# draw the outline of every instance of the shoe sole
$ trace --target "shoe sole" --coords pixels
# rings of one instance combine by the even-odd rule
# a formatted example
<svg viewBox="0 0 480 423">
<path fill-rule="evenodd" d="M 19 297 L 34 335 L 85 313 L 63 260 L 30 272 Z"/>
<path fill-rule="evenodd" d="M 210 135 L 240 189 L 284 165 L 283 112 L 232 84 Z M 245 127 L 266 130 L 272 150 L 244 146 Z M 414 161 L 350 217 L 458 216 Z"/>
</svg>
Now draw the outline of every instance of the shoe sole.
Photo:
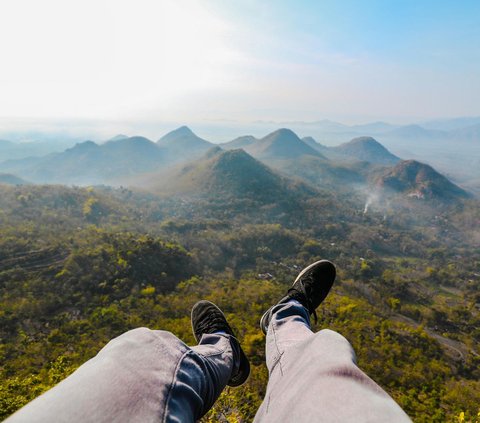
<svg viewBox="0 0 480 423">
<path fill-rule="evenodd" d="M 265 327 L 264 321 L 267 317 L 268 313 L 269 313 L 271 308 L 269 308 L 262 316 L 260 320 L 260 327 L 265 336 L 266 335 L 268 330 L 268 326 L 267 328 L 267 332 L 264 327 Z"/>
</svg>

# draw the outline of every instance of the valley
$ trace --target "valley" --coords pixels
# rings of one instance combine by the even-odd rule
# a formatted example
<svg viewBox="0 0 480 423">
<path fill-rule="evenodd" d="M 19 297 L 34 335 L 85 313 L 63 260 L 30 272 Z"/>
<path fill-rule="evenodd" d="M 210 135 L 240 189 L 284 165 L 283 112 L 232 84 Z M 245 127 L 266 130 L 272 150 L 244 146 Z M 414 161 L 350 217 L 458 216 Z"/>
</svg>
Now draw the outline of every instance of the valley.
<svg viewBox="0 0 480 423">
<path fill-rule="evenodd" d="M 334 149 L 298 137 L 292 130 L 280 129 L 259 140 L 249 136 L 221 145 L 210 144 L 184 126 L 156 143 L 142 137 L 118 137 L 103 144 L 87 142 L 45 157 L 4 162 L 0 171 L 16 172 L 16 178 L 5 178 L 0 187 L 0 289 L 1 353 L 0 417 L 5 417 L 70 373 L 113 337 L 138 326 L 172 331 L 187 342 L 193 343 L 189 319 L 190 307 L 203 297 L 219 304 L 231 320 L 254 367 L 250 380 L 239 390 L 227 389 L 203 421 L 250 421 L 264 394 L 267 378 L 264 362 L 264 339 L 257 326 L 261 314 L 282 295 L 303 265 L 325 257 L 336 263 L 339 275 L 333 291 L 319 310 L 317 329 L 332 328 L 348 338 L 356 350 L 360 367 L 383 386 L 416 422 L 451 421 L 461 413 L 475 417 L 479 402 L 480 291 L 480 206 L 477 198 L 426 164 L 397 157 L 371 137 L 358 138 Z"/>
</svg>

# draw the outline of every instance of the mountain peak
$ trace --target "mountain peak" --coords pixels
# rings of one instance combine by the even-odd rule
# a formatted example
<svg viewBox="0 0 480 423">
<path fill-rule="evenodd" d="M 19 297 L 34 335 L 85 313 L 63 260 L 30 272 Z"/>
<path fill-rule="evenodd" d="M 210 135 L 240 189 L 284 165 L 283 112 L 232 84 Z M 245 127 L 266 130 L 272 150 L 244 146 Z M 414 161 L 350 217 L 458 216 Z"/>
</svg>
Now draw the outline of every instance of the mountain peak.
<svg viewBox="0 0 480 423">
<path fill-rule="evenodd" d="M 107 142 L 112 141 L 117 141 L 129 138 L 127 135 L 121 134 L 117 134 L 117 135 L 113 137 L 108 140 L 107 141 Z"/>
<path fill-rule="evenodd" d="M 197 137 L 197 136 L 189 127 L 184 125 L 167 133 L 167 134 L 160 138 L 159 142 L 166 141 L 174 140 L 176 139 L 188 137 Z"/>
<path fill-rule="evenodd" d="M 299 138 L 298 137 L 292 130 L 291 130 L 287 128 L 281 128 L 275 131 L 268 135 L 275 136 L 286 137 L 286 136 Z"/>
<path fill-rule="evenodd" d="M 258 201 L 265 202 L 270 202 L 282 196 L 278 193 L 284 191 L 284 183 L 282 178 L 265 165 L 251 156 L 242 149 L 234 149 L 225 151 L 219 151 L 211 157 L 204 156 L 202 159 L 198 160 L 183 168 L 181 172 L 170 177 L 170 189 L 175 193 L 193 192 L 199 195 L 205 195 L 209 197 L 218 197 L 247 198 L 254 198 Z"/>
<path fill-rule="evenodd" d="M 66 150 L 66 152 L 84 152 L 91 151 L 95 149 L 100 147 L 99 145 L 92 141 L 88 140 L 83 142 L 77 143 L 72 147 Z"/>
<path fill-rule="evenodd" d="M 304 155 L 321 156 L 318 152 L 301 140 L 292 130 L 285 128 L 281 128 L 269 134 L 260 140 L 251 148 L 252 154 L 256 157 L 278 159 L 287 159 L 296 158 Z"/>
<path fill-rule="evenodd" d="M 165 145 L 182 142 L 193 143 L 191 142 L 200 143 L 204 143 L 211 144 L 196 135 L 191 129 L 186 126 L 182 126 L 172 131 L 171 131 L 159 139 L 158 144 Z"/>
<path fill-rule="evenodd" d="M 360 136 L 362 137 L 357 137 L 352 139 L 349 143 L 353 144 L 356 143 L 360 143 L 375 144 L 382 145 L 372 137 L 370 136 Z"/>
<path fill-rule="evenodd" d="M 213 145 L 213 144 L 199 137 L 186 126 L 181 126 L 165 135 L 157 141 L 157 145 L 158 145 L 166 149 L 170 162 L 179 162 L 200 157 L 208 151 Z"/>
<path fill-rule="evenodd" d="M 232 150 L 222 151 L 217 157 L 213 165 L 213 168 L 217 169 L 221 168 L 227 170 L 233 165 L 234 166 L 242 162 L 256 162 L 256 160 L 242 149 L 234 149 Z"/>
<path fill-rule="evenodd" d="M 391 153 L 381 144 L 373 138 L 369 136 L 364 136 L 355 138 L 348 142 L 334 148 L 337 152 L 349 156 L 358 160 L 377 164 L 390 165 L 398 163 L 400 159 Z"/>
<path fill-rule="evenodd" d="M 195 135 L 191 129 L 188 126 L 184 125 L 170 132 L 173 133 L 174 133 L 178 135 Z"/>
<path fill-rule="evenodd" d="M 144 137 L 140 136 L 129 137 L 120 139 L 113 141 L 109 141 L 103 145 L 107 148 L 113 148 L 118 149 L 120 148 L 129 149 L 133 151 L 139 150 L 148 151 L 147 149 L 151 150 L 158 149 L 158 146 L 150 140 Z"/>
</svg>

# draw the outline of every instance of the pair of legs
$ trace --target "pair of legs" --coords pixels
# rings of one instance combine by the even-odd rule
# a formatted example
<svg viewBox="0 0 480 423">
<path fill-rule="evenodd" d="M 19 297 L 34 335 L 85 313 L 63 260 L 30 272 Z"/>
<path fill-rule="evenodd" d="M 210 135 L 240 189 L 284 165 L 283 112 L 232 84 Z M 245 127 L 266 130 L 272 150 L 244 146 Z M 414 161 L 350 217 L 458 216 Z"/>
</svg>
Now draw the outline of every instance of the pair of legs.
<svg viewBox="0 0 480 423">
<path fill-rule="evenodd" d="M 11 422 L 72 422 L 76 421 L 107 422 L 193 422 L 205 414 L 211 407 L 226 385 L 238 386 L 248 378 L 249 366 L 241 347 L 220 310 L 210 302 L 198 302 L 192 312 L 192 326 L 199 345 L 190 348 L 169 332 L 153 331 L 143 328 L 130 331 L 111 341 L 96 356 L 59 384 L 10 417 Z M 266 312 L 261 321 L 261 327 L 266 335 L 266 356 L 269 378 L 266 396 L 255 417 L 256 422 L 313 422 L 376 421 L 402 422 L 410 420 L 397 404 L 374 382 L 356 366 L 353 349 L 345 338 L 329 329 L 314 333 L 310 329 L 310 315 L 327 295 L 335 276 L 333 265 L 325 261 L 315 263 L 302 271 L 285 297 Z"/>
</svg>

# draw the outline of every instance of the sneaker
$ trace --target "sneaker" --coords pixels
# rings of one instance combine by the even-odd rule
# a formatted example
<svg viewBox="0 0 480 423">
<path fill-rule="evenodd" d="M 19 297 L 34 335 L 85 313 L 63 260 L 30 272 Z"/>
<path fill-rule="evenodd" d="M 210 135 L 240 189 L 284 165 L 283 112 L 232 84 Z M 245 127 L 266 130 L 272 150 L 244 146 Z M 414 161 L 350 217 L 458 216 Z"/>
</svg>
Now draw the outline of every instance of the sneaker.
<svg viewBox="0 0 480 423">
<path fill-rule="evenodd" d="M 313 314 L 316 323 L 317 319 L 315 310 L 323 301 L 327 296 L 332 286 L 336 276 L 336 271 L 335 267 L 330 261 L 324 260 L 320 260 L 308 266 L 301 271 L 295 280 L 292 286 L 288 291 L 286 296 L 284 297 L 275 305 L 287 302 L 292 299 L 297 300 L 308 310 L 309 314 Z M 268 330 L 269 323 L 271 319 L 273 306 L 262 316 L 260 323 L 261 329 L 265 335 Z"/>
<path fill-rule="evenodd" d="M 240 354 L 238 368 L 230 378 L 228 385 L 234 387 L 241 385 L 247 380 L 250 372 L 250 367 L 249 362 L 225 317 L 224 313 L 214 304 L 205 300 L 197 302 L 193 307 L 191 314 L 192 329 L 196 340 L 200 342 L 203 334 L 211 334 L 217 332 L 222 331 L 231 336 L 230 341 L 237 346 Z"/>
</svg>

